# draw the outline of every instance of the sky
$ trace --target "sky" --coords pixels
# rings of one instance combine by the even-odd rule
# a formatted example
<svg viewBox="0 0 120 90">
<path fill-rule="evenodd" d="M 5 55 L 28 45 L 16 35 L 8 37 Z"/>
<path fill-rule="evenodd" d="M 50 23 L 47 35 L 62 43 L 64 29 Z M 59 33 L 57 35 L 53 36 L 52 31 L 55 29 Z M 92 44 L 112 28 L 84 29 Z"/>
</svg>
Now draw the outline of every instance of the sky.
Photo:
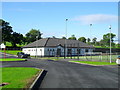
<svg viewBox="0 0 120 90">
<path fill-rule="evenodd" d="M 112 27 L 111 32 L 117 35 L 115 39 L 116 41 L 118 38 L 118 2 L 2 2 L 2 19 L 3 19 L 11 24 L 10 25 L 13 27 L 13 31 L 20 33 L 21 33 L 24 35 L 32 29 L 39 29 L 41 33 L 43 33 L 42 37 L 44 38 L 49 37 L 56 36 L 54 37 L 60 38 L 64 36 L 65 36 L 66 30 L 66 22 L 67 24 L 67 37 L 69 37 L 74 34 L 77 38 L 81 37 L 92 38 L 96 37 L 98 41 L 103 38 L 103 34 L 106 34 L 110 32 L 109 27 L 110 24 Z M 68 21 L 65 20 L 68 19 Z M 89 25 L 92 24 L 92 26 Z"/>
</svg>

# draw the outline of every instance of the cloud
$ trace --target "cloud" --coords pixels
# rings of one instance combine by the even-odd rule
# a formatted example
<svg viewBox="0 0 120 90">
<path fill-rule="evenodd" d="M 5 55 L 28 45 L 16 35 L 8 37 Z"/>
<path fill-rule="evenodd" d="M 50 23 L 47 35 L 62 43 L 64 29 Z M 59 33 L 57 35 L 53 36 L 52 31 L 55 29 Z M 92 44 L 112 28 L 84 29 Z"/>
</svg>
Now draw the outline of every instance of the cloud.
<svg viewBox="0 0 120 90">
<path fill-rule="evenodd" d="M 77 21 L 79 21 L 83 24 L 88 24 L 93 23 L 91 24 L 100 23 L 106 23 L 110 22 L 108 23 L 117 22 L 118 18 L 119 17 L 115 15 L 101 14 L 91 14 L 93 15 L 88 15 L 78 16 L 72 19 L 72 20 Z"/>
</svg>

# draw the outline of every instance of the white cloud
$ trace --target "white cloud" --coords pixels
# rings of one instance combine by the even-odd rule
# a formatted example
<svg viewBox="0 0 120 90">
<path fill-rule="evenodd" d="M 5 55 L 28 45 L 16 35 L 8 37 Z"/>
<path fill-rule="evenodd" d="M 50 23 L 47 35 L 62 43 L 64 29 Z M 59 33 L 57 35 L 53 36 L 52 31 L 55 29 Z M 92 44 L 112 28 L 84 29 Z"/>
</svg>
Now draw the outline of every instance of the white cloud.
<svg viewBox="0 0 120 90">
<path fill-rule="evenodd" d="M 101 14 L 91 14 L 93 15 L 88 15 L 78 16 L 72 19 L 72 20 L 77 21 L 79 21 L 84 24 L 88 24 L 93 23 L 91 24 L 98 23 L 108 23 L 117 22 L 118 18 L 119 17 L 115 15 Z"/>
</svg>

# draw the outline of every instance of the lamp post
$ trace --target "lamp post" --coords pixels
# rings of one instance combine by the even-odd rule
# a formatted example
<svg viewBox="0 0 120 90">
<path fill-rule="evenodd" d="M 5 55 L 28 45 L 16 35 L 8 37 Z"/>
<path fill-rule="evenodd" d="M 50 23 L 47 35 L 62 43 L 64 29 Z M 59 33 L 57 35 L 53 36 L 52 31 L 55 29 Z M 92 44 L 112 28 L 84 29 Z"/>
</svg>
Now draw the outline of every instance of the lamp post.
<svg viewBox="0 0 120 90">
<path fill-rule="evenodd" d="M 36 59 L 37 57 L 37 42 L 38 36 L 36 36 Z"/>
<path fill-rule="evenodd" d="M 92 28 L 92 24 L 90 24 L 90 37 L 92 42 L 91 30 L 92 30 L 91 26 Z M 90 49 L 91 59 L 92 61 L 92 49 Z"/>
<path fill-rule="evenodd" d="M 65 56 L 67 56 L 67 23 L 68 19 L 66 19 L 66 29 L 65 33 L 66 37 L 65 42 Z"/>
<path fill-rule="evenodd" d="M 111 59 L 111 25 L 109 26 L 110 34 L 110 64 L 112 62 Z"/>
</svg>

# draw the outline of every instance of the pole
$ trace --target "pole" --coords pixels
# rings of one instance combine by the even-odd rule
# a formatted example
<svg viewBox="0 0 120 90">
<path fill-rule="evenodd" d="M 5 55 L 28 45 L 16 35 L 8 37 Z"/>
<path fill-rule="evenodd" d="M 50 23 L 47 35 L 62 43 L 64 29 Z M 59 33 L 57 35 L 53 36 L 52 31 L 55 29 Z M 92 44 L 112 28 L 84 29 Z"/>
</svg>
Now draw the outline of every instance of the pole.
<svg viewBox="0 0 120 90">
<path fill-rule="evenodd" d="M 112 62 L 111 59 L 111 25 L 109 26 L 110 32 L 110 64 Z"/>
<path fill-rule="evenodd" d="M 66 33 L 65 45 L 66 49 L 65 47 L 65 56 L 67 56 L 67 23 L 68 19 L 66 19 L 66 31 L 65 35 Z"/>
<path fill-rule="evenodd" d="M 37 40 L 38 36 L 36 36 L 36 59 L 37 57 Z"/>
<path fill-rule="evenodd" d="M 90 24 L 90 34 L 91 40 L 92 42 L 91 30 L 92 24 Z M 92 49 L 90 47 L 90 52 L 91 60 L 92 62 Z"/>
</svg>

